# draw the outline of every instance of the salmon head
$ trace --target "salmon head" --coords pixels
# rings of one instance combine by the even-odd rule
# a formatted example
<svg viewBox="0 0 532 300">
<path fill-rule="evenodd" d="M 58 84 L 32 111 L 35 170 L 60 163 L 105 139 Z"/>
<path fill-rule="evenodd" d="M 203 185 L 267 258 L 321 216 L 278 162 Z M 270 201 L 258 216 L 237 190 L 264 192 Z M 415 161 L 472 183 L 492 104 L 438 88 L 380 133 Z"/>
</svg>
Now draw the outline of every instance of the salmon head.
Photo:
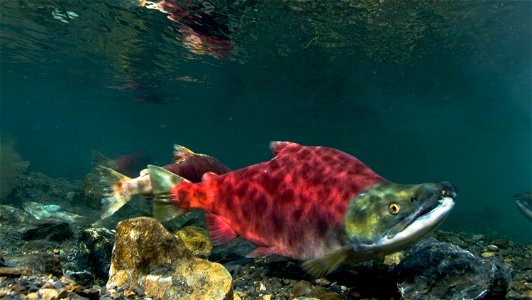
<svg viewBox="0 0 532 300">
<path fill-rule="evenodd" d="M 304 262 L 303 267 L 307 272 L 316 277 L 320 277 L 329 273 L 344 263 L 350 264 L 372 259 L 378 259 L 409 246 L 437 227 L 448 215 L 454 205 L 454 199 L 456 195 L 456 189 L 454 185 L 447 182 L 410 185 L 402 185 L 391 182 L 383 182 L 375 184 L 350 200 L 343 222 L 343 246 L 321 257 Z"/>
<path fill-rule="evenodd" d="M 350 246 L 356 253 L 366 253 L 378 256 L 390 254 L 416 241 L 439 225 L 448 215 L 453 206 L 456 195 L 456 189 L 454 185 L 448 182 L 436 183 L 428 183 L 412 185 L 402 185 L 388 182 L 376 184 L 350 201 L 344 220 L 344 229 Z"/>
</svg>

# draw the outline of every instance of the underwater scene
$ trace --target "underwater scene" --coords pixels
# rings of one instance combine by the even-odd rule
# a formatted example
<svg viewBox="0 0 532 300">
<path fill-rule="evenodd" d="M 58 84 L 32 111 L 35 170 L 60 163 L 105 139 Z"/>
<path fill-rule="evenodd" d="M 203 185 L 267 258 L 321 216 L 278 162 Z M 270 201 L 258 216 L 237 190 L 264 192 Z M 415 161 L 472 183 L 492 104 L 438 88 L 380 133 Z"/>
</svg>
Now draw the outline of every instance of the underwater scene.
<svg viewBox="0 0 532 300">
<path fill-rule="evenodd" d="M 1 0 L 0 5 L 0 299 L 532 299 L 532 1 L 527 1 L 255 0 L 98 0 Z"/>
</svg>

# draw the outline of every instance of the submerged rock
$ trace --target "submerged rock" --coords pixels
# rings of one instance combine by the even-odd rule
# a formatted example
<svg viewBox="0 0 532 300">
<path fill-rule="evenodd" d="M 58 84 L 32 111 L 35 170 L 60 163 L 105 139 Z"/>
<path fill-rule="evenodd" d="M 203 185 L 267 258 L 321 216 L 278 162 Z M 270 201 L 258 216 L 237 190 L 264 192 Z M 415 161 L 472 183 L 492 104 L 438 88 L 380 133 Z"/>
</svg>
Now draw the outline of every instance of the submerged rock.
<svg viewBox="0 0 532 300">
<path fill-rule="evenodd" d="M 30 217 L 27 213 L 22 210 L 19 209 L 12 206 L 6 205 L 0 205 L 0 223 L 13 224 L 17 224 L 24 223 L 28 221 Z"/>
<path fill-rule="evenodd" d="M 32 240 L 43 239 L 60 242 L 67 239 L 73 236 L 73 232 L 68 222 L 50 219 L 48 220 L 41 220 L 34 222 L 31 226 L 21 229 L 21 236 L 23 240 Z"/>
<path fill-rule="evenodd" d="M 398 288 L 404 299 L 479 299 L 504 298 L 510 282 L 511 271 L 509 266 L 492 262 L 474 255 L 470 252 L 452 244 L 440 242 L 433 238 L 427 238 L 419 243 L 413 248 L 412 253 L 403 260 L 395 269 Z"/>
<path fill-rule="evenodd" d="M 194 256 L 202 258 L 207 258 L 211 253 L 213 246 L 208 236 L 207 230 L 203 228 L 195 226 L 186 226 L 176 232 L 176 236 L 180 238 L 184 243 L 185 246 L 191 251 Z"/>
<path fill-rule="evenodd" d="M 155 219 L 143 217 L 123 221 L 119 223 L 116 230 L 115 245 L 113 251 L 109 276 L 109 280 L 106 285 L 108 289 L 142 290 L 145 296 L 157 299 L 232 299 L 232 279 L 228 271 L 220 264 L 194 257 L 179 238 L 169 232 Z"/>
<path fill-rule="evenodd" d="M 110 267 L 112 251 L 113 248 L 115 233 L 105 228 L 88 228 L 83 231 L 80 238 L 84 251 L 84 257 L 87 268 L 99 278 L 103 278 L 107 279 Z"/>
<path fill-rule="evenodd" d="M 302 298 L 311 299 L 336 300 L 341 300 L 345 298 L 336 293 L 326 288 L 319 286 L 313 285 L 309 282 L 302 280 L 300 280 L 293 285 L 291 293 L 292 296 L 298 299 L 304 299 Z"/>
<path fill-rule="evenodd" d="M 26 254 L 10 256 L 5 258 L 5 265 L 12 268 L 15 268 L 31 270 L 31 273 L 36 274 L 60 276 L 63 274 L 62 270 L 62 266 L 60 261 L 58 257 L 50 254 L 44 253 L 35 253 L 31 254 Z"/>
</svg>

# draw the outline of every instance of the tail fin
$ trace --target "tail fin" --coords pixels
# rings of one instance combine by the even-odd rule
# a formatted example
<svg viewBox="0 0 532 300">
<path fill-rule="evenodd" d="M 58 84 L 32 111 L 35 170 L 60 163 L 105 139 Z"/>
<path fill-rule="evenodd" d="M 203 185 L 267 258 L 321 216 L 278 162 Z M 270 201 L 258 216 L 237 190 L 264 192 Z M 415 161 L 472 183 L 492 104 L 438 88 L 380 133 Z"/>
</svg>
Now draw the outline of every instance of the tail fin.
<svg viewBox="0 0 532 300">
<path fill-rule="evenodd" d="M 98 151 L 93 149 L 91 152 L 92 166 L 96 168 L 99 166 L 103 166 L 111 168 L 115 168 L 117 167 L 116 162 L 115 162 L 111 159 L 107 157 L 103 154 Z"/>
<path fill-rule="evenodd" d="M 148 170 L 154 196 L 153 216 L 162 222 L 165 222 L 183 214 L 184 211 L 172 203 L 171 192 L 172 187 L 186 179 L 183 178 L 163 168 L 152 165 L 148 165 Z"/>
<path fill-rule="evenodd" d="M 102 212 L 100 219 L 108 218 L 116 212 L 130 200 L 132 196 L 130 192 L 125 188 L 127 186 L 127 182 L 132 179 L 110 168 L 101 165 L 96 167 L 97 170 L 100 174 L 100 181 L 103 185 L 104 197 L 102 200 Z"/>
</svg>

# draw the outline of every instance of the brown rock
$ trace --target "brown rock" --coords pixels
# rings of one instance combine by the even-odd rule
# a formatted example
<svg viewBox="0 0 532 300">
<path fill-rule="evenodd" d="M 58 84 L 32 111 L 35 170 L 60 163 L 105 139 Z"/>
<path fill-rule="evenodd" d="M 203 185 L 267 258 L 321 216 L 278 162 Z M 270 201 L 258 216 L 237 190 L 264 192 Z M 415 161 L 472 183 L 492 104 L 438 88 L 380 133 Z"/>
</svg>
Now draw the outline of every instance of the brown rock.
<svg viewBox="0 0 532 300">
<path fill-rule="evenodd" d="M 24 269 L 30 269 L 33 274 L 51 274 L 57 276 L 62 276 L 62 266 L 59 257 L 46 253 L 32 253 L 30 254 L 25 254 L 7 257 L 5 257 L 6 263 L 7 265 L 14 266 Z"/>
<path fill-rule="evenodd" d="M 308 282 L 303 280 L 300 280 L 294 284 L 291 293 L 292 297 L 299 297 L 316 299 L 331 300 L 339 300 L 344 299 L 340 295 L 328 289 L 321 286 L 315 286 Z"/>
<path fill-rule="evenodd" d="M 45 289 L 41 289 L 39 292 L 40 295 L 43 300 L 53 300 L 58 298 L 58 291 L 54 289 L 48 288 L 43 288 Z"/>
<path fill-rule="evenodd" d="M 194 256 L 202 258 L 207 258 L 211 253 L 213 247 L 208 235 L 207 231 L 203 228 L 195 226 L 186 226 L 175 233 L 184 243 L 187 248 L 191 251 Z"/>
<path fill-rule="evenodd" d="M 23 275 L 31 275 L 32 273 L 31 269 L 26 268 L 6 267 L 0 267 L 0 276 L 13 277 L 19 277 Z"/>
<path fill-rule="evenodd" d="M 141 289 L 148 298 L 160 299 L 232 299 L 232 279 L 228 271 L 220 264 L 194 257 L 182 240 L 168 232 L 159 222 L 151 218 L 142 217 L 122 221 L 117 225 L 115 241 L 112 257 L 108 284 L 108 288 Z"/>
</svg>

